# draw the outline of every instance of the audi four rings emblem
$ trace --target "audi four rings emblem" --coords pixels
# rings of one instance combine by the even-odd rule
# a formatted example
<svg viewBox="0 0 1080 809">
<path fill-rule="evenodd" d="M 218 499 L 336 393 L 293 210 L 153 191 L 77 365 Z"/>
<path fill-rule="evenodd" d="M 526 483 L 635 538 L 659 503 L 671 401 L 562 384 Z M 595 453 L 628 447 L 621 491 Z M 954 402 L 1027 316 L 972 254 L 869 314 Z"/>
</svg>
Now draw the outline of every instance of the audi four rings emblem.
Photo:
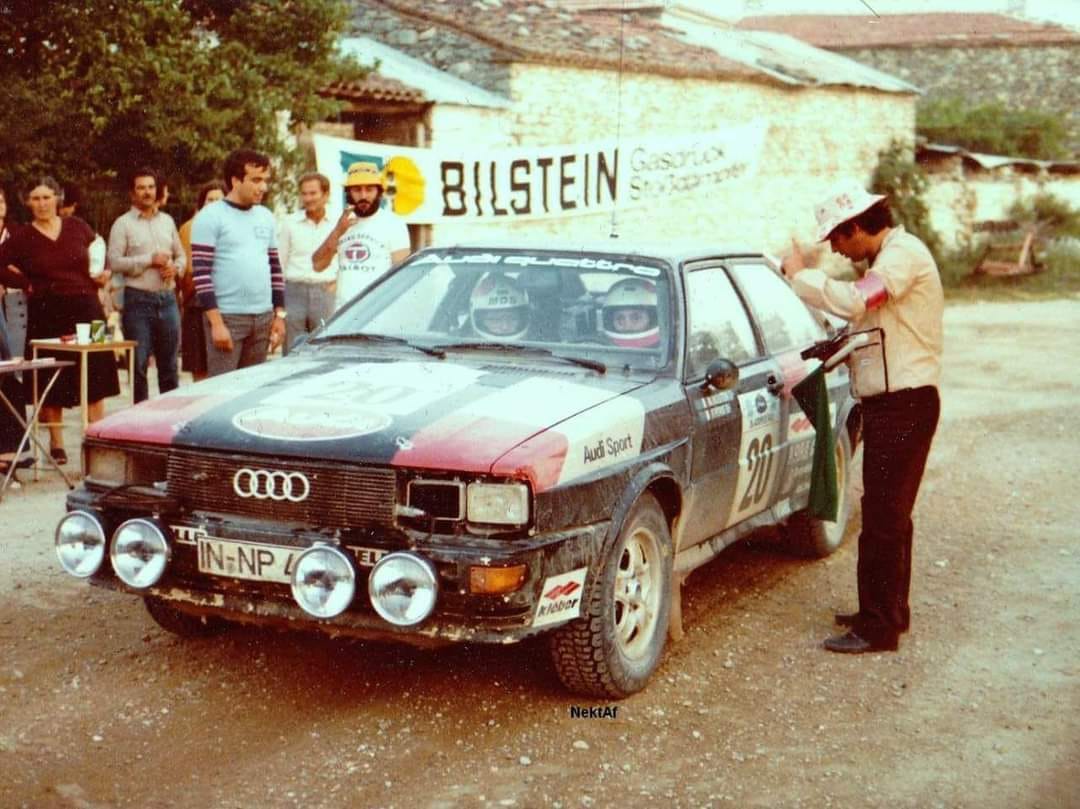
<svg viewBox="0 0 1080 809">
<path fill-rule="evenodd" d="M 287 472 L 245 468 L 238 469 L 233 478 L 233 490 L 239 497 L 266 500 L 300 502 L 306 499 L 310 493 L 310 485 L 307 477 L 299 472 Z"/>
</svg>

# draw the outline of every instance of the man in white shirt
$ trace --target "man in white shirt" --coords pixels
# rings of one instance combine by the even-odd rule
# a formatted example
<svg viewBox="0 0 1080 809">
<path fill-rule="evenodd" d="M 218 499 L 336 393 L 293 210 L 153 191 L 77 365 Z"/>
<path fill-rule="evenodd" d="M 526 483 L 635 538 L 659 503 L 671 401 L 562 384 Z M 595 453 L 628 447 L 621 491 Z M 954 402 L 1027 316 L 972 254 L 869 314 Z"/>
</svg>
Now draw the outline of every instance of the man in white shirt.
<svg viewBox="0 0 1080 809">
<path fill-rule="evenodd" d="M 350 165 L 344 184 L 348 205 L 333 229 L 313 255 L 313 270 L 320 271 L 328 267 L 336 253 L 338 260 L 336 308 L 340 307 L 366 289 L 392 266 L 402 261 L 410 253 L 410 242 L 407 227 L 394 213 L 381 207 L 385 183 L 382 173 L 373 162 L 361 161 Z"/>
<path fill-rule="evenodd" d="M 330 192 L 330 183 L 327 177 L 318 173 L 308 173 L 301 176 L 298 184 L 302 211 L 291 214 L 281 222 L 279 229 L 278 247 L 285 280 L 286 332 L 283 354 L 287 355 L 297 336 L 310 333 L 331 317 L 335 309 L 335 293 L 337 273 L 336 257 L 323 267 L 316 269 L 311 261 L 315 250 L 327 239 L 335 224 L 328 218 L 326 208 Z"/>
</svg>

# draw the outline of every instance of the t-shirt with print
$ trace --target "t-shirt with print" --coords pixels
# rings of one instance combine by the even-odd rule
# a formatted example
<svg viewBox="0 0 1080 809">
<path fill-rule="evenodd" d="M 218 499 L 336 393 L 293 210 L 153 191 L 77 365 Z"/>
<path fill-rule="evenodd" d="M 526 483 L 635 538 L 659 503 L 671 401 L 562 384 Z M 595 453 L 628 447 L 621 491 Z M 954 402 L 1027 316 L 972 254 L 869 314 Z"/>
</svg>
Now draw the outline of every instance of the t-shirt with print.
<svg viewBox="0 0 1080 809">
<path fill-rule="evenodd" d="M 359 219 L 340 239 L 338 245 L 338 269 L 336 299 L 336 308 L 341 308 L 345 303 L 364 290 L 390 268 L 392 252 L 410 248 L 408 231 L 404 222 L 387 209 L 381 209 L 371 216 Z"/>
</svg>

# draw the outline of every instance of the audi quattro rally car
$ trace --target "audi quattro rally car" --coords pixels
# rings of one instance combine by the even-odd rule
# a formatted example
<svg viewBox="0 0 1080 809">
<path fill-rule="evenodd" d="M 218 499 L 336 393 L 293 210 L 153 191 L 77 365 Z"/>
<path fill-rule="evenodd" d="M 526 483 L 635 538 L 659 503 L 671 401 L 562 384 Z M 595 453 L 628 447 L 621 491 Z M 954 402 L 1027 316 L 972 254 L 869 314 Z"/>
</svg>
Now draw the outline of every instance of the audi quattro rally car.
<svg viewBox="0 0 1080 809">
<path fill-rule="evenodd" d="M 807 554 L 827 555 L 841 543 L 850 507 L 848 472 L 856 420 L 844 368 L 829 374 L 841 503 L 837 522 L 817 522 L 805 513 L 815 431 L 789 393 L 811 368 L 799 351 L 827 336 L 821 320 L 793 295 L 762 252 L 637 250 L 457 246 L 423 250 L 388 273 L 288 357 L 187 386 L 91 425 L 84 444 L 84 484 L 68 496 L 68 511 L 55 532 L 62 568 L 95 584 L 139 594 L 159 625 L 182 636 L 213 632 L 233 620 L 424 644 L 455 642 L 505 643 L 548 632 L 555 668 L 569 689 L 620 698 L 641 688 L 658 665 L 682 578 L 732 542 L 761 526 L 779 524 Z"/>
</svg>

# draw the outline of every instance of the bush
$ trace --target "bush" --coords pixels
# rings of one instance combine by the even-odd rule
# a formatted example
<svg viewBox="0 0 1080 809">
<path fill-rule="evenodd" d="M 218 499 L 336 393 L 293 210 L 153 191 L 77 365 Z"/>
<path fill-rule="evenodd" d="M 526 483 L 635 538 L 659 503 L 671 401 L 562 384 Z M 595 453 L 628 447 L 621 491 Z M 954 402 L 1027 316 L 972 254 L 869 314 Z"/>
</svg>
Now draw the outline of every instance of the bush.
<svg viewBox="0 0 1080 809">
<path fill-rule="evenodd" d="M 953 145 L 977 152 L 1037 159 L 1067 159 L 1070 154 L 1067 129 L 1059 115 L 1029 110 L 1014 110 L 997 103 L 970 106 L 960 97 L 926 99 L 918 105 L 916 129 L 918 135 L 934 143 Z"/>
<path fill-rule="evenodd" d="M 906 229 L 924 242 L 937 259 L 942 254 L 942 240 L 930 224 L 929 211 L 923 197 L 928 188 L 928 181 L 925 174 L 914 161 L 910 151 L 902 142 L 893 141 L 889 148 L 879 153 L 879 160 L 871 180 L 871 189 L 874 193 L 886 195 L 895 218 Z"/>
</svg>

